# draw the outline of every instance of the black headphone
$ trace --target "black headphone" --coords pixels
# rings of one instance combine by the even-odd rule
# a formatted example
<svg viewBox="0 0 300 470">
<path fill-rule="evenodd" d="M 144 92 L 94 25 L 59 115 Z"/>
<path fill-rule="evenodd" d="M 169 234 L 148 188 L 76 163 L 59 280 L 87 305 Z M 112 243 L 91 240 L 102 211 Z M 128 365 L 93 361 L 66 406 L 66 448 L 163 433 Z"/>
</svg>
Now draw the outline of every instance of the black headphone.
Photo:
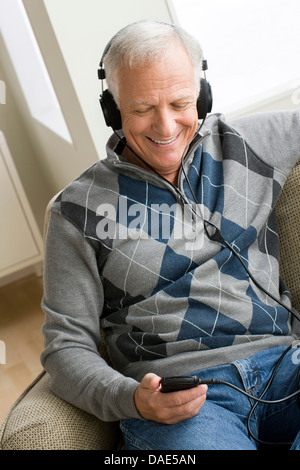
<svg viewBox="0 0 300 470">
<path fill-rule="evenodd" d="M 98 77 L 102 82 L 102 93 L 99 99 L 106 125 L 116 131 L 122 128 L 121 115 L 116 103 L 110 91 L 107 89 L 103 91 L 103 82 L 105 78 L 105 71 L 103 67 L 103 62 L 106 55 L 111 46 L 112 42 L 114 38 L 112 38 L 105 48 L 100 61 L 98 72 Z M 200 78 L 200 92 L 197 101 L 198 118 L 203 120 L 209 112 L 211 112 L 213 100 L 211 87 L 206 78 Z M 202 69 L 205 73 L 207 69 L 207 60 L 202 60 Z"/>
</svg>

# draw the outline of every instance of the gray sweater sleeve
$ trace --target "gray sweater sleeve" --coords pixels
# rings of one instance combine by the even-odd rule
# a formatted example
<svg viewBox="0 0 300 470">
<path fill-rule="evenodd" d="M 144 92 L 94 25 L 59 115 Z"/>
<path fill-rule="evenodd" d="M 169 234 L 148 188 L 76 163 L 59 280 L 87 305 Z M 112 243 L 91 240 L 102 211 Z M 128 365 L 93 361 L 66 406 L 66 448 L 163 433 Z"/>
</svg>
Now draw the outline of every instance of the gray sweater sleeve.
<svg viewBox="0 0 300 470">
<path fill-rule="evenodd" d="M 105 421 L 112 421 L 132 417 L 140 418 L 134 403 L 134 392 L 138 386 L 138 382 L 119 373 L 109 366 L 100 356 L 98 352 L 100 341 L 100 317 L 103 306 L 103 291 L 94 248 L 84 240 L 83 236 L 77 228 L 57 212 L 52 211 L 47 235 L 45 255 L 44 286 L 44 295 L 42 304 L 46 317 L 46 321 L 43 330 L 45 341 L 45 348 L 41 357 L 42 366 L 49 372 L 51 379 L 51 388 L 58 396 Z"/>
</svg>

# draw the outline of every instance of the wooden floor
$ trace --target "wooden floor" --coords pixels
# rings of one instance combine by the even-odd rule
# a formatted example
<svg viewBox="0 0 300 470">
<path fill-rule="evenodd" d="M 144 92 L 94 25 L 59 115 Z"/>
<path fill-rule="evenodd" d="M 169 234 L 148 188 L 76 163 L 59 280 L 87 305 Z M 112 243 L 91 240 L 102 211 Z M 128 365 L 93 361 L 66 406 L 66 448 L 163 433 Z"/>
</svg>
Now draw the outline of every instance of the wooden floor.
<svg viewBox="0 0 300 470">
<path fill-rule="evenodd" d="M 6 365 L 0 364 L 0 426 L 9 408 L 22 392 L 41 371 L 40 357 L 43 347 L 43 338 L 41 330 L 44 322 L 44 315 L 41 309 L 41 301 L 43 292 L 42 279 L 33 275 L 0 288 L 0 340 L 4 342 L 6 347 Z"/>
</svg>

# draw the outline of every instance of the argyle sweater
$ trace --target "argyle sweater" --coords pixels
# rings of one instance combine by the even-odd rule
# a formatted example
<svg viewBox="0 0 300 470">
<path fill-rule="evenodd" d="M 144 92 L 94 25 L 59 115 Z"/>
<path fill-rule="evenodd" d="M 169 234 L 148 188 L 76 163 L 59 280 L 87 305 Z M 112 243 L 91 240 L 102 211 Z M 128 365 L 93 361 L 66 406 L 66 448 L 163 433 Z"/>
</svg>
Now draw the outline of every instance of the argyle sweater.
<svg viewBox="0 0 300 470">
<path fill-rule="evenodd" d="M 178 375 L 234 361 L 267 348 L 290 344 L 299 334 L 299 326 L 287 310 L 274 301 L 252 282 L 239 260 L 225 244 L 212 238 L 215 226 L 239 255 L 257 281 L 269 292 L 290 307 L 290 296 L 279 274 L 279 252 L 274 209 L 287 175 L 300 157 L 300 112 L 281 112 L 252 116 L 228 124 L 221 115 L 210 115 L 201 130 L 194 138 L 175 187 L 155 174 L 127 162 L 121 155 L 122 145 L 115 135 L 107 143 L 107 158 L 96 163 L 63 190 L 53 205 L 46 241 L 43 306 L 46 316 L 44 328 L 45 348 L 41 358 L 44 368 L 50 373 L 52 390 L 64 399 L 104 420 L 140 417 L 134 404 L 133 395 L 138 383 L 148 371 L 161 375 Z M 112 367 L 99 356 L 100 327 L 104 332 Z"/>
</svg>

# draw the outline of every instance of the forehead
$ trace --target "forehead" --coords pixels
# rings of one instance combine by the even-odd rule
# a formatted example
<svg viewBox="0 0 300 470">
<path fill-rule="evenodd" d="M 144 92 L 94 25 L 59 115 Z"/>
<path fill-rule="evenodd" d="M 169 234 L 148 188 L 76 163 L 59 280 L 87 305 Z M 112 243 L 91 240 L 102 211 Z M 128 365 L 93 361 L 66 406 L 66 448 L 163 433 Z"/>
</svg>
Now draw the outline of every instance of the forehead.
<svg viewBox="0 0 300 470">
<path fill-rule="evenodd" d="M 133 99 L 137 101 L 162 93 L 166 96 L 174 97 L 178 93 L 189 94 L 194 94 L 196 90 L 194 75 L 194 67 L 184 48 L 180 46 L 174 46 L 169 49 L 167 54 L 157 60 L 153 63 L 146 63 L 142 66 L 131 68 L 125 65 L 119 70 L 119 90 L 121 100 Z"/>
</svg>

